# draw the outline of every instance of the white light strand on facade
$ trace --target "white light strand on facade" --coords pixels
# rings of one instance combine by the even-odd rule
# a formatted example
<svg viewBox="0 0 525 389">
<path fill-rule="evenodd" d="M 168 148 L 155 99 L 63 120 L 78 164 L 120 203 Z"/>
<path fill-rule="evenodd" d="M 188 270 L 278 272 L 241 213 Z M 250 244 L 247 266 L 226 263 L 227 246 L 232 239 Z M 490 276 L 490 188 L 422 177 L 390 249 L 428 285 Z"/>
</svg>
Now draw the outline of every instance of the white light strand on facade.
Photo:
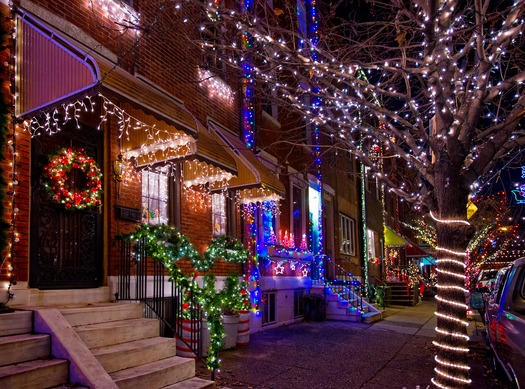
<svg viewBox="0 0 525 389">
<path fill-rule="evenodd" d="M 112 19 L 113 22 L 123 30 L 126 28 L 126 25 L 136 25 L 140 20 L 140 15 L 131 7 L 120 0 L 89 0 L 88 6 L 94 12 L 98 10 L 102 12 L 107 19 Z"/>
<path fill-rule="evenodd" d="M 229 85 L 224 82 L 221 78 L 215 75 L 206 69 L 198 68 L 198 77 L 202 86 L 206 88 L 211 98 L 218 98 L 225 102 L 229 104 L 233 103 L 235 97 L 235 93 Z"/>
<path fill-rule="evenodd" d="M 184 161 L 184 166 L 185 176 L 182 184 L 186 187 L 194 186 L 211 185 L 219 182 L 219 186 L 224 186 L 230 179 L 234 177 L 231 173 L 209 164 L 196 160 L 191 161 Z"/>
<path fill-rule="evenodd" d="M 196 141 L 188 136 L 177 136 L 176 134 L 175 139 L 149 144 L 144 144 L 137 148 L 122 152 L 123 158 L 127 160 L 134 158 L 142 157 L 150 163 L 158 162 L 163 159 L 163 153 L 170 151 L 169 154 L 173 153 L 180 157 L 191 155 L 192 151 L 188 144 Z M 160 159 L 158 154 L 160 151 Z M 191 139 L 191 142 L 187 139 Z"/>
<path fill-rule="evenodd" d="M 29 119 L 29 122 L 25 122 L 26 127 L 30 132 L 32 137 L 40 135 L 45 132 L 49 135 L 55 134 L 61 131 L 64 125 L 66 125 L 71 120 L 75 121 L 77 128 L 80 128 L 80 114 L 83 112 L 90 113 L 94 112 L 95 103 L 90 96 L 86 96 L 84 99 L 61 105 L 39 117 L 34 116 Z"/>
</svg>

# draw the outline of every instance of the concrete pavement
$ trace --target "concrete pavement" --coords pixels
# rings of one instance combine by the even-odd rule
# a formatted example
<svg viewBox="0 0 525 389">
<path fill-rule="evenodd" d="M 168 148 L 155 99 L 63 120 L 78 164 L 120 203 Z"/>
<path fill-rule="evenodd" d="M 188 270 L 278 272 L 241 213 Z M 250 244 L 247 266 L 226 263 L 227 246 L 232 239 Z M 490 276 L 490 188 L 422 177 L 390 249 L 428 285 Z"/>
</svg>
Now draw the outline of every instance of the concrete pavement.
<svg viewBox="0 0 525 389">
<path fill-rule="evenodd" d="M 332 321 L 314 322 L 304 322 L 276 328 L 251 335 L 249 346 L 221 352 L 222 368 L 215 378 L 219 388 L 290 389 L 308 389 L 312 388 L 333 389 L 357 388 L 364 389 L 403 388 L 412 389 L 428 387 L 433 374 L 435 349 L 432 343 L 436 322 L 434 301 L 425 301 L 414 307 L 388 306 L 382 321 L 371 324 Z M 482 337 L 482 324 L 478 315 L 470 320 L 469 333 L 471 337 L 470 357 L 472 389 L 499 389 L 504 388 L 490 373 L 485 344 Z M 196 374 L 209 379 L 209 373 L 200 362 Z"/>
</svg>

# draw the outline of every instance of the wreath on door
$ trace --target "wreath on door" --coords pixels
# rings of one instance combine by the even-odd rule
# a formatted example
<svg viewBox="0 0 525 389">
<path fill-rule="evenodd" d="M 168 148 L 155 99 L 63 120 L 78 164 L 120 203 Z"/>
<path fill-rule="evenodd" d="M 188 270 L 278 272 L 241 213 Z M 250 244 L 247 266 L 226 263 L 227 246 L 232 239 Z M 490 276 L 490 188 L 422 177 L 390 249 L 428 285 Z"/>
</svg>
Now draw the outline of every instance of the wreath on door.
<svg viewBox="0 0 525 389">
<path fill-rule="evenodd" d="M 44 185 L 46 189 L 50 194 L 50 197 L 53 202 L 64 206 L 66 210 L 84 210 L 93 208 L 101 205 L 102 189 L 102 174 L 96 162 L 93 158 L 86 156 L 83 149 L 62 148 L 57 154 L 50 156 L 49 162 L 44 168 Z"/>
</svg>

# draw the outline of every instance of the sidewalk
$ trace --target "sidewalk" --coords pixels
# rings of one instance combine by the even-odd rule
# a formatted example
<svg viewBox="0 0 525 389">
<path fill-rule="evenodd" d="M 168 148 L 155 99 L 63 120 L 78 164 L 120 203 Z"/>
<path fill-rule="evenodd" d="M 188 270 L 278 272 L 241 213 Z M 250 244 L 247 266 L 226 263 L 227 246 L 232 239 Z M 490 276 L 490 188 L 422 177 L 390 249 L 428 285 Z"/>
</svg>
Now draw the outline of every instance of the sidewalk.
<svg viewBox="0 0 525 389">
<path fill-rule="evenodd" d="M 382 321 L 371 324 L 332 321 L 306 322 L 276 328 L 250 335 L 250 346 L 221 352 L 222 368 L 216 378 L 218 388 L 288 389 L 318 388 L 323 389 L 367 389 L 400 388 L 415 389 L 418 385 L 423 389 L 430 385 L 433 374 L 435 349 L 432 344 L 436 322 L 434 301 L 425 301 L 414 307 L 388 306 Z M 482 338 L 482 325 L 479 315 L 471 320 L 469 328 L 471 354 L 470 359 L 473 389 L 500 389 L 504 388 L 489 374 L 486 347 Z M 202 363 L 198 363 L 197 375 L 209 379 L 210 374 Z"/>
</svg>

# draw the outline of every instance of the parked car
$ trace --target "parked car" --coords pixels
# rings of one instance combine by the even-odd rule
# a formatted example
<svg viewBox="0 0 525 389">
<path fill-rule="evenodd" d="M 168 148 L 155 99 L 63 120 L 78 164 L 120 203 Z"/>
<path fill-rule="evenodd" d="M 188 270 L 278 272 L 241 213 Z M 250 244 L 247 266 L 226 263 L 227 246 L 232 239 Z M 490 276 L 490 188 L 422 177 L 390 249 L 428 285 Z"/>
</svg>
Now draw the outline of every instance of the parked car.
<svg viewBox="0 0 525 389">
<path fill-rule="evenodd" d="M 513 262 L 509 267 L 501 269 L 497 276 L 494 289 L 487 298 L 486 311 L 487 339 L 492 350 L 494 367 L 503 371 L 514 387 L 519 388 L 525 388 L 525 257 Z"/>
</svg>

